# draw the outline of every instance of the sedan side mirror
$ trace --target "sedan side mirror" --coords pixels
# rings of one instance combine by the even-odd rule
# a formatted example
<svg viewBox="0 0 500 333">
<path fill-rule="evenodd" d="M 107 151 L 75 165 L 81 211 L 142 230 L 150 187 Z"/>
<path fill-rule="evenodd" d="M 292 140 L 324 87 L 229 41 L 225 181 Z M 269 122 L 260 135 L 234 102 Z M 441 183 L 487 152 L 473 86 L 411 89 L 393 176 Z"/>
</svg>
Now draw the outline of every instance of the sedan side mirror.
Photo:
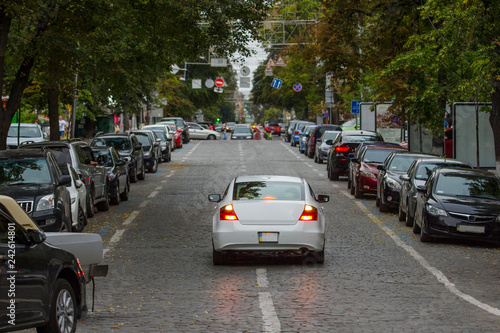
<svg viewBox="0 0 500 333">
<path fill-rule="evenodd" d="M 427 191 L 427 187 L 424 185 L 418 185 L 416 189 L 417 189 L 418 192 L 422 193 L 426 193 Z"/>
<path fill-rule="evenodd" d="M 77 179 L 76 178 L 75 185 L 77 189 L 78 187 L 78 189 L 82 187 L 84 184 L 81 180 Z"/>
<path fill-rule="evenodd" d="M 59 185 L 70 185 L 71 183 L 71 176 L 67 175 L 62 175 L 59 179 Z"/>
<path fill-rule="evenodd" d="M 211 194 L 207 196 L 209 197 L 208 198 L 210 202 L 219 202 L 221 201 L 221 197 L 220 194 Z"/>
<path fill-rule="evenodd" d="M 385 169 L 384 165 L 377 165 L 377 169 L 382 171 L 386 170 Z"/>
<path fill-rule="evenodd" d="M 37 244 L 41 243 L 46 240 L 46 236 L 43 231 L 39 230 L 32 229 L 28 229 L 27 232 L 30 243 Z"/>
<path fill-rule="evenodd" d="M 319 202 L 323 202 L 324 203 L 329 202 L 329 196 L 327 195 L 318 195 L 317 201 Z"/>
</svg>

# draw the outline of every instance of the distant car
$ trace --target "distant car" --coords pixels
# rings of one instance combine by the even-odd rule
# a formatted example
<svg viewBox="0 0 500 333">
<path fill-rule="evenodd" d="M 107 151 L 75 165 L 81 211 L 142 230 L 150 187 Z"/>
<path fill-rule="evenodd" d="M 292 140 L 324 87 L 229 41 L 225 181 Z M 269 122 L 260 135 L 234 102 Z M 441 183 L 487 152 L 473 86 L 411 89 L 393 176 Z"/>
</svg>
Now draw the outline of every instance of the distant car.
<svg viewBox="0 0 500 333">
<path fill-rule="evenodd" d="M 52 152 L 39 149 L 20 149 L 14 150 L 0 151 L 0 193 L 12 197 L 36 223 L 40 228 L 46 231 L 72 231 L 71 201 L 70 192 L 65 187 L 71 183 L 71 177 L 62 173 Z"/>
<path fill-rule="evenodd" d="M 47 137 L 45 133 L 42 131 L 41 126 L 37 124 L 24 123 L 18 124 L 13 122 L 10 126 L 7 136 L 7 144 L 8 148 L 12 149 L 16 149 L 18 146 L 18 132 L 19 134 L 19 145 L 21 144 L 30 142 L 33 143 L 45 141 Z"/>
<path fill-rule="evenodd" d="M 213 218 L 213 264 L 224 264 L 230 261 L 232 254 L 242 252 L 256 253 L 271 252 L 304 256 L 310 255 L 319 263 L 323 263 L 325 246 L 325 220 L 320 203 L 329 202 L 329 197 L 325 195 L 315 195 L 312 189 L 305 179 L 297 177 L 273 176 L 245 176 L 232 179 L 224 195 L 214 194 L 209 195 L 209 201 L 218 203 Z"/>
<path fill-rule="evenodd" d="M 186 123 L 182 118 L 178 117 L 166 117 L 161 119 L 161 121 L 174 121 L 179 131 L 181 132 L 182 136 L 182 142 L 187 144 L 190 140 L 190 134 L 189 129 Z"/>
<path fill-rule="evenodd" d="M 20 149 L 30 149 L 35 148 L 49 150 L 53 153 L 58 163 L 67 163 L 71 164 L 86 187 L 87 193 L 87 216 L 91 218 L 94 214 L 94 204 L 100 212 L 109 210 L 108 184 L 104 168 L 98 166 L 89 144 L 79 139 L 70 139 L 72 140 L 51 141 L 22 145 L 21 144 Z"/>
<path fill-rule="evenodd" d="M 70 164 L 64 164 L 60 163 L 59 166 L 63 174 L 71 176 L 71 183 L 66 186 L 70 194 L 71 201 L 72 223 L 72 231 L 78 232 L 82 232 L 84 228 L 87 223 L 87 214 L 86 210 L 87 206 L 87 195 L 86 188 L 74 169 Z"/>
<path fill-rule="evenodd" d="M 236 124 L 235 122 L 227 122 L 226 126 L 227 130 L 227 131 L 231 132 L 233 131 Z"/>
<path fill-rule="evenodd" d="M 303 132 L 304 128 L 308 125 L 314 125 L 316 124 L 312 122 L 302 121 L 301 122 L 297 122 L 295 125 L 295 129 L 294 127 L 293 132 L 291 139 L 291 146 L 297 146 L 299 143 L 299 138 L 300 136 Z"/>
<path fill-rule="evenodd" d="M 285 133 L 286 133 L 286 125 L 283 123 L 278 123 L 278 125 L 280 129 L 280 134 Z"/>
<path fill-rule="evenodd" d="M 191 139 L 215 140 L 217 140 L 221 138 L 221 137 L 220 133 L 215 131 L 206 129 L 199 125 L 200 124 L 192 123 L 188 122 L 187 124 L 189 128 Z"/>
<path fill-rule="evenodd" d="M 110 133 L 108 134 L 99 134 L 93 139 L 90 145 L 93 148 L 105 147 L 109 146 L 114 148 L 119 153 L 120 157 L 126 160 L 128 162 L 130 182 L 133 183 L 137 182 L 137 179 L 141 180 L 145 180 L 145 170 L 146 168 L 144 160 L 144 153 L 141 145 L 135 134 L 131 133 Z"/>
<path fill-rule="evenodd" d="M 292 120 L 288 125 L 287 127 L 285 141 L 287 142 L 291 142 L 291 139 L 294 133 L 295 127 L 298 122 L 302 122 L 302 120 Z"/>
<path fill-rule="evenodd" d="M 406 173 L 413 162 L 418 158 L 430 157 L 431 155 L 420 153 L 414 153 L 406 151 L 395 151 L 390 154 L 383 164 L 377 166 L 379 172 L 377 178 L 377 193 L 376 204 L 381 212 L 387 212 L 391 209 L 398 208 L 399 204 L 400 192 L 402 181 L 399 177 Z"/>
<path fill-rule="evenodd" d="M 299 152 L 304 154 L 307 146 L 307 142 L 310 136 L 314 129 L 317 125 L 308 125 L 304 127 L 302 134 L 299 135 Z"/>
<path fill-rule="evenodd" d="M 309 158 L 313 158 L 315 153 L 316 147 L 316 143 L 317 139 L 321 138 L 322 134 L 326 131 L 339 131 L 343 130 L 337 125 L 327 124 L 323 124 L 315 127 L 312 133 L 309 134 L 308 139 L 306 143 L 305 153 Z"/>
<path fill-rule="evenodd" d="M 349 154 L 353 153 L 359 145 L 361 143 L 367 141 L 384 141 L 382 137 L 379 133 L 371 131 L 345 131 L 343 130 L 337 137 L 328 151 L 327 164 L 327 172 L 329 180 L 338 180 L 340 175 L 347 175 L 348 168 L 350 160 Z"/>
<path fill-rule="evenodd" d="M 234 130 L 231 134 L 231 140 L 252 140 L 253 138 L 253 134 L 250 128 L 240 127 L 238 127 L 234 129 Z"/>
<path fill-rule="evenodd" d="M 129 196 L 130 188 L 130 182 L 127 163 L 125 160 L 120 158 L 120 156 L 113 147 L 102 147 L 100 148 L 94 147 L 93 150 L 99 165 L 105 167 L 109 183 L 109 191 L 110 203 L 114 205 L 118 205 L 120 201 L 127 201 Z"/>
<path fill-rule="evenodd" d="M 413 226 L 414 218 L 415 216 L 416 202 L 418 194 L 417 187 L 424 184 L 434 169 L 441 167 L 473 168 L 469 163 L 457 160 L 434 157 L 426 157 L 424 158 L 419 158 L 414 161 L 406 174 L 400 175 L 402 182 L 400 193 L 400 199 L 398 209 L 398 216 L 400 221 L 405 221 L 406 225 L 410 227 Z"/>
<path fill-rule="evenodd" d="M 326 160 L 328 155 L 328 151 L 330 147 L 333 143 L 336 138 L 342 131 L 335 130 L 337 131 L 327 130 L 323 134 L 320 138 L 315 139 L 315 146 L 314 161 L 317 163 L 322 164 L 324 160 Z"/>
<path fill-rule="evenodd" d="M 353 163 L 356 159 L 355 169 L 353 170 L 352 187 L 354 190 L 354 194 L 355 198 L 362 198 L 366 194 L 377 194 L 377 177 L 379 172 L 378 165 L 383 164 L 387 157 L 394 151 L 399 150 L 403 151 L 405 149 L 401 147 L 395 147 L 380 145 L 372 145 L 363 150 L 363 152 L 354 159 L 351 160 Z"/>
<path fill-rule="evenodd" d="M 161 149 L 156 135 L 153 131 L 147 130 L 136 130 L 131 132 L 135 135 L 142 146 L 144 153 L 144 162 L 147 169 L 149 173 L 156 173 L 158 170 L 158 165 L 162 158 Z"/>
<path fill-rule="evenodd" d="M 163 161 L 167 162 L 171 161 L 171 153 L 174 149 L 175 145 L 173 142 L 173 136 L 168 126 L 164 125 L 148 125 L 141 128 L 147 130 L 151 130 L 155 132 L 157 136 L 161 141 L 160 143 Z"/>
<path fill-rule="evenodd" d="M 280 136 L 281 134 L 280 126 L 279 126 L 278 122 L 273 121 L 269 121 L 267 125 L 265 127 L 265 132 L 271 134 Z"/>
<path fill-rule="evenodd" d="M 455 238 L 485 241 L 500 244 L 500 185 L 499 178 L 493 173 L 481 170 L 454 168 L 438 168 L 433 171 L 425 185 L 417 185 L 418 192 L 416 206 L 415 219 L 413 225 L 413 232 L 419 234 L 421 242 L 427 242 L 439 238 Z"/>
</svg>

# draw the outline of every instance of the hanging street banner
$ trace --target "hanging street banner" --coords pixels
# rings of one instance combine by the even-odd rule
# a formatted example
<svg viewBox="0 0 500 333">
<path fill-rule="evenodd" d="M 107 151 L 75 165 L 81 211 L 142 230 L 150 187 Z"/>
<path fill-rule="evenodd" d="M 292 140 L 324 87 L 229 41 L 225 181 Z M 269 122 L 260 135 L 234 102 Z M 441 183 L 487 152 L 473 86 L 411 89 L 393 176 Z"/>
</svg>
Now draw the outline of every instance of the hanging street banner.
<svg viewBox="0 0 500 333">
<path fill-rule="evenodd" d="M 281 56 L 280 56 L 277 61 L 276 60 L 275 66 L 286 67 L 286 64 Z"/>
<path fill-rule="evenodd" d="M 297 83 L 293 85 L 293 90 L 296 92 L 300 92 L 302 90 L 302 86 L 301 83 Z"/>
</svg>

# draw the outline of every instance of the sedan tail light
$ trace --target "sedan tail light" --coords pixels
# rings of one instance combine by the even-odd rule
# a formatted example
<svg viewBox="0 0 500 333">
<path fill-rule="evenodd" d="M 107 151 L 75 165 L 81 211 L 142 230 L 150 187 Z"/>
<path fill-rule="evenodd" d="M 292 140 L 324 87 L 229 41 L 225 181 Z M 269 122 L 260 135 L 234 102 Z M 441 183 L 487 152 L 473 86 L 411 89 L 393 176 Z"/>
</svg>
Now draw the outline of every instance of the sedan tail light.
<svg viewBox="0 0 500 333">
<path fill-rule="evenodd" d="M 347 146 L 342 145 L 338 146 L 334 149 L 338 152 L 347 152 L 349 151 L 349 147 Z"/>
<path fill-rule="evenodd" d="M 317 221 L 318 215 L 317 209 L 313 206 L 309 205 L 306 204 L 303 211 L 301 216 L 299 219 L 299 220 L 304 221 Z"/>
<path fill-rule="evenodd" d="M 238 218 L 234 211 L 233 205 L 231 204 L 230 204 L 223 206 L 220 210 L 220 220 L 226 220 L 233 221 L 238 220 Z"/>
<path fill-rule="evenodd" d="M 266 126 L 265 131 L 268 131 L 270 129 L 267 127 Z"/>
<path fill-rule="evenodd" d="M 299 134 L 301 132 L 297 130 L 296 129 L 295 134 Z"/>
<path fill-rule="evenodd" d="M 311 143 L 313 143 L 314 145 L 315 141 L 315 135 L 313 134 L 311 138 Z"/>
</svg>

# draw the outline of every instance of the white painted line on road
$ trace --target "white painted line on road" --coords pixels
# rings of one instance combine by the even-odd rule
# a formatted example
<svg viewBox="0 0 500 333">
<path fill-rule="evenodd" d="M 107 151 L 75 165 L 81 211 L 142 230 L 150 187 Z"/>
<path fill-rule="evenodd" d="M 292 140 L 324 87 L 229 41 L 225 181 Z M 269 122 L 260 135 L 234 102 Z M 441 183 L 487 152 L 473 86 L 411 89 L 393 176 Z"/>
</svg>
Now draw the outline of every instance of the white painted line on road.
<svg viewBox="0 0 500 333">
<path fill-rule="evenodd" d="M 103 250 L 103 257 L 105 256 L 107 252 L 111 250 L 113 248 L 113 244 L 118 242 L 120 240 L 122 236 L 125 231 L 125 229 L 119 229 L 121 230 L 117 230 L 113 236 L 111 238 L 108 244 L 108 247 L 104 249 Z"/>
<path fill-rule="evenodd" d="M 158 193 L 158 191 L 155 191 L 151 192 L 151 194 L 147 197 L 150 198 L 154 198 Z"/>
<path fill-rule="evenodd" d="M 146 200 L 142 202 L 139 206 L 141 208 L 147 207 L 146 206 L 149 202 L 149 200 Z"/>
<path fill-rule="evenodd" d="M 129 224 L 136 218 L 139 213 L 139 211 L 133 211 L 130 215 L 122 224 L 123 225 L 127 225 Z"/>
<path fill-rule="evenodd" d="M 281 326 L 274 307 L 271 295 L 271 293 L 267 292 L 259 292 L 259 305 L 261 309 L 263 318 L 263 332 L 281 332 Z"/>
<path fill-rule="evenodd" d="M 419 263 L 433 275 L 435 276 L 437 280 L 443 284 L 450 292 L 475 306 L 476 306 L 496 316 L 500 316 L 500 310 L 489 305 L 481 302 L 473 297 L 460 291 L 440 270 L 430 265 L 428 261 L 417 252 L 414 248 L 402 241 L 400 237 L 394 233 L 391 229 L 385 226 L 381 220 L 369 212 L 368 208 L 360 201 L 355 201 L 355 202 L 365 214 L 389 236 L 393 239 L 396 244 L 401 247 L 407 252 Z M 343 190 L 342 193 L 347 194 Z"/>
<path fill-rule="evenodd" d="M 160 183 L 167 183 L 167 180 L 164 180 Z"/>
<path fill-rule="evenodd" d="M 161 190 L 162 188 L 162 186 L 158 186 L 155 190 Z"/>
<path fill-rule="evenodd" d="M 264 268 L 258 268 L 256 269 L 257 281 L 257 285 L 261 288 L 266 288 L 268 287 L 267 270 Z"/>
</svg>

